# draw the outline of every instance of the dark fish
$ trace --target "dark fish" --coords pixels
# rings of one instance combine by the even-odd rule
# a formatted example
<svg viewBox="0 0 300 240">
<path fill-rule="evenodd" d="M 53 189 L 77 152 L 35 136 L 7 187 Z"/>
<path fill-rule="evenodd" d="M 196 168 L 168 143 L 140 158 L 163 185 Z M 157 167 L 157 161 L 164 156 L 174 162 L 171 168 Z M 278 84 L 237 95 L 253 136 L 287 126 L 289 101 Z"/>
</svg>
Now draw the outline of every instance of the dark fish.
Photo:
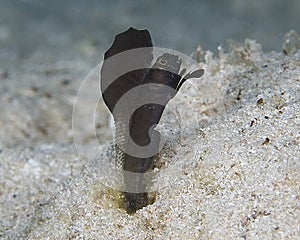
<svg viewBox="0 0 300 240">
<path fill-rule="evenodd" d="M 181 61 L 178 56 L 166 53 L 157 58 L 156 62 L 151 66 L 153 59 L 153 47 L 150 35 L 147 30 L 137 30 L 133 28 L 129 28 L 128 30 L 117 35 L 112 45 L 107 51 L 104 56 L 104 62 L 101 71 L 101 90 L 104 101 L 112 114 L 114 118 L 116 130 L 115 139 L 118 153 L 117 160 L 122 167 L 123 171 L 125 188 L 124 197 L 125 201 L 124 205 L 127 212 L 134 212 L 148 204 L 148 196 L 146 192 L 147 185 L 143 175 L 146 172 L 152 167 L 154 154 L 158 153 L 160 137 L 160 133 L 152 128 L 158 124 L 166 105 L 175 95 L 185 81 L 190 78 L 198 78 L 202 76 L 204 72 L 203 68 L 182 76 L 187 71 L 184 69 L 179 73 L 181 65 Z M 147 146 L 152 142 L 152 148 L 144 152 L 145 156 L 136 155 L 128 152 L 130 139 L 139 146 Z M 141 90 L 132 98 L 124 102 L 121 98 L 132 91 L 136 88 L 142 86 Z M 147 96 L 154 99 L 158 100 L 159 104 L 151 102 L 140 105 Z M 143 51 L 132 54 L 125 51 L 141 49 Z M 118 57 L 120 53 L 128 53 L 125 59 Z M 114 75 L 122 67 L 129 70 Z M 121 102 L 122 107 L 117 112 L 115 106 Z M 134 110 L 129 119 L 127 117 L 129 110 Z"/>
</svg>

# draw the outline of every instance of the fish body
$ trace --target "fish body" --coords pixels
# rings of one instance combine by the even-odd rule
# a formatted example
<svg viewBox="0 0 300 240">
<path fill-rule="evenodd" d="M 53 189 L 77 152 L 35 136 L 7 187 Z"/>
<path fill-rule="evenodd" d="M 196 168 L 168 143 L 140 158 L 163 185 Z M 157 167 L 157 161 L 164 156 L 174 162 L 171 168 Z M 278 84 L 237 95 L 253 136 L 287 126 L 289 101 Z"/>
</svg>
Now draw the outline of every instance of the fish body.
<svg viewBox="0 0 300 240">
<path fill-rule="evenodd" d="M 181 66 L 181 61 L 178 56 L 169 53 L 165 53 L 156 59 L 155 63 L 151 64 L 153 60 L 153 47 L 150 35 L 147 30 L 137 30 L 133 28 L 129 28 L 128 30 L 117 35 L 112 45 L 107 51 L 104 56 L 104 60 L 101 71 L 101 92 L 105 103 L 113 115 L 115 123 L 115 143 L 117 150 L 117 163 L 123 171 L 124 182 L 125 188 L 124 193 L 124 206 L 127 212 L 134 212 L 148 204 L 147 185 L 148 180 L 144 179 L 144 174 L 153 166 L 153 158 L 159 152 L 160 133 L 153 128 L 158 124 L 166 105 L 176 94 L 180 87 L 188 78 L 182 77 L 179 73 Z M 113 60 L 122 52 L 143 48 L 142 56 L 137 56 L 124 60 L 129 62 L 129 68 L 133 67 L 111 81 L 110 76 L 122 64 L 128 64 L 127 62 Z M 134 151 L 130 151 L 131 145 L 135 145 L 139 147 L 144 147 L 142 153 L 138 153 Z M 188 73 L 193 77 L 203 75 L 203 70 L 198 74 Z M 144 67 L 135 69 L 133 64 L 139 64 Z M 149 99 L 149 102 L 145 102 L 145 99 Z M 134 92 L 133 97 L 129 95 Z"/>
</svg>

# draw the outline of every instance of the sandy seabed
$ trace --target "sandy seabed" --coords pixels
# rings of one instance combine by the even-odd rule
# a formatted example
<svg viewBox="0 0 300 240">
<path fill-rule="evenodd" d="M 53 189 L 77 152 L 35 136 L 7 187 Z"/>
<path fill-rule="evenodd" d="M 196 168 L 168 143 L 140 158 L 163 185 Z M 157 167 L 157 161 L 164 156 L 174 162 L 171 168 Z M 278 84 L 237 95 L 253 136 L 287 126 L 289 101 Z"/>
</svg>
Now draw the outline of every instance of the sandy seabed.
<svg viewBox="0 0 300 240">
<path fill-rule="evenodd" d="M 160 154 L 153 184 L 156 194 L 155 202 L 130 215 L 118 206 L 118 193 L 105 185 L 106 176 L 94 170 L 95 166 L 86 160 L 93 135 L 93 123 L 88 121 L 87 113 L 93 110 L 89 102 L 93 96 L 95 86 L 91 85 L 83 95 L 82 109 L 77 113 L 81 120 L 77 126 L 81 159 L 77 154 L 73 141 L 71 118 L 73 105 L 78 87 L 84 78 L 82 72 L 88 72 L 90 65 L 80 61 L 59 62 L 52 65 L 32 64 L 29 60 L 14 73 L 8 69 L 0 69 L 1 94 L 0 143 L 0 238 L 5 239 L 300 239 L 300 52 L 296 45 L 285 41 L 285 53 L 271 52 L 266 54 L 255 41 L 247 40 L 242 44 L 234 43 L 228 51 L 220 51 L 216 58 L 210 51 L 198 51 L 201 61 L 200 66 L 206 70 L 201 80 L 194 79 L 185 84 L 178 95 L 173 99 L 163 117 L 161 127 L 167 141 Z M 100 102 L 97 109 L 96 130 L 100 143 L 99 152 L 93 161 L 100 162 L 111 156 L 111 142 L 110 116 L 104 105 Z M 179 113 L 180 119 L 188 127 L 182 128 L 173 112 Z M 43 77 L 50 81 L 42 82 Z"/>
</svg>

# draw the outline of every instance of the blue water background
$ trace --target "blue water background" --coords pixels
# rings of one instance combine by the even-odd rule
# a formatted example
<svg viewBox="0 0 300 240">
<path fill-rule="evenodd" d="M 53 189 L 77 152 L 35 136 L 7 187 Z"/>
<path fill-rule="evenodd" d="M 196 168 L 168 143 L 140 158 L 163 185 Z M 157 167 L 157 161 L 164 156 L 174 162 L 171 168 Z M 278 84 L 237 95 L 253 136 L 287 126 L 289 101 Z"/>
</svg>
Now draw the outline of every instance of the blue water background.
<svg viewBox="0 0 300 240">
<path fill-rule="evenodd" d="M 125 1 L 117 0 L 113 1 L 85 0 L 0 0 L 0 59 L 5 58 L 9 61 L 18 58 L 27 58 L 38 51 L 43 53 L 44 59 L 64 59 L 88 57 L 83 49 L 90 46 L 97 50 L 97 54 L 91 57 L 95 59 L 101 57 L 103 53 L 111 44 L 115 35 L 131 26 L 141 29 L 148 29 L 151 33 L 153 40 L 157 46 L 172 48 L 190 55 L 199 44 L 204 48 L 215 52 L 219 45 L 225 45 L 228 39 L 242 41 L 246 38 L 256 39 L 263 45 L 263 49 L 267 51 L 273 50 L 280 51 L 284 34 L 292 28 L 300 33 L 300 0 L 205 0 L 173 0 Z"/>
</svg>

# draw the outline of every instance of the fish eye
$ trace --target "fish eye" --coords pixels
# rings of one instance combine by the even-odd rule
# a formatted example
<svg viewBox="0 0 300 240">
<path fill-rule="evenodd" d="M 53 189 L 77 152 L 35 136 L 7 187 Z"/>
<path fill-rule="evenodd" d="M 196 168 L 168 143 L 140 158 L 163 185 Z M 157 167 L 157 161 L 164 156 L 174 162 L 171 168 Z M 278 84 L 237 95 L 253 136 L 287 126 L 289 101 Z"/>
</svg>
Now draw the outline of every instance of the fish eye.
<svg viewBox="0 0 300 240">
<path fill-rule="evenodd" d="M 167 60 L 161 58 L 159 59 L 158 60 L 158 61 L 161 65 L 166 66 L 167 66 Z"/>
<path fill-rule="evenodd" d="M 149 89 L 155 91 L 156 91 L 162 88 L 162 84 L 149 84 Z"/>
</svg>

